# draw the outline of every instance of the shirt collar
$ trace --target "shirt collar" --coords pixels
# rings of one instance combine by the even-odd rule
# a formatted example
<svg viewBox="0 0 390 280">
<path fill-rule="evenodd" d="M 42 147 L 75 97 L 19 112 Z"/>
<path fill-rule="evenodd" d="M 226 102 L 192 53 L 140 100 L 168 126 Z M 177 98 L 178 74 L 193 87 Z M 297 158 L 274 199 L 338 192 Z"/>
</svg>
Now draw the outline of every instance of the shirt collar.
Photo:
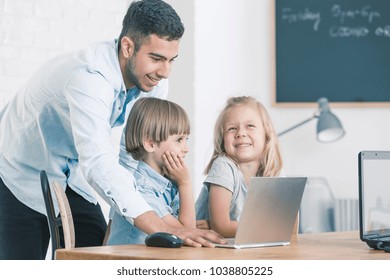
<svg viewBox="0 0 390 280">
<path fill-rule="evenodd" d="M 167 189 L 173 187 L 177 187 L 175 182 L 163 176 L 150 167 L 149 165 L 142 161 L 139 161 L 137 171 L 146 178 L 150 178 L 152 180 L 147 180 L 149 184 L 148 183 L 148 187 L 150 187 L 154 190 L 160 193 L 162 193 Z"/>
<path fill-rule="evenodd" d="M 122 79 L 121 84 L 122 82 L 121 88 L 122 90 L 127 92 L 126 87 L 124 81 L 122 72 L 120 68 L 119 55 L 119 40 L 117 39 L 114 40 L 116 54 L 117 62 L 119 70 L 119 74 L 120 73 Z"/>
</svg>

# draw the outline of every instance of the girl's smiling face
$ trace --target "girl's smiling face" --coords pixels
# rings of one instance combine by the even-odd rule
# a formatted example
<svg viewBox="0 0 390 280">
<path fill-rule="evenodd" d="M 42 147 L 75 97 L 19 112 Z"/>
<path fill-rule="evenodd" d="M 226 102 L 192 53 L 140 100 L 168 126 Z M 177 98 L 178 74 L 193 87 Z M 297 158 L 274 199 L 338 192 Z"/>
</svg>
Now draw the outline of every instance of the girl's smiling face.
<svg viewBox="0 0 390 280">
<path fill-rule="evenodd" d="M 223 130 L 224 128 L 224 146 L 226 153 L 240 164 L 241 163 L 259 162 L 265 147 L 266 138 L 264 126 L 257 107 L 248 105 L 242 105 L 231 108 L 226 115 Z"/>
</svg>

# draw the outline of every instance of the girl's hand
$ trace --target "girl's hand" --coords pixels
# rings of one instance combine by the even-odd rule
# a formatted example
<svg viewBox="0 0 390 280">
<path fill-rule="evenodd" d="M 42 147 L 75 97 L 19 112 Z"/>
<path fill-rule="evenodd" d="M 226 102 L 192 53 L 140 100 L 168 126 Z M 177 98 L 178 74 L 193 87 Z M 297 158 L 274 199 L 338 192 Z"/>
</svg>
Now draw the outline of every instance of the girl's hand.
<svg viewBox="0 0 390 280">
<path fill-rule="evenodd" d="M 201 229 L 208 230 L 210 229 L 209 222 L 208 220 L 196 220 L 196 228 Z"/>
<path fill-rule="evenodd" d="M 168 151 L 163 154 L 162 159 L 163 157 L 163 172 L 169 177 L 177 182 L 178 186 L 190 184 L 190 179 L 189 170 L 186 164 L 182 158 L 174 153 L 169 151 Z"/>
</svg>

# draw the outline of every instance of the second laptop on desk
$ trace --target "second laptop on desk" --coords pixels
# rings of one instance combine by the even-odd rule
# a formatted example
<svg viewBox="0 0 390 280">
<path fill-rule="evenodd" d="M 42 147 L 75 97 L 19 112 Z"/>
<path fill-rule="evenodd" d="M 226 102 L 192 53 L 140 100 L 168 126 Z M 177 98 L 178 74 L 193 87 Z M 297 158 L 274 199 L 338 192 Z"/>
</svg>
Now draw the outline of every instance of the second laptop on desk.
<svg viewBox="0 0 390 280">
<path fill-rule="evenodd" d="M 250 186 L 238 226 L 236 235 L 234 239 L 227 239 L 229 244 L 215 244 L 216 247 L 235 248 L 248 248 L 274 246 L 289 245 L 291 237 L 306 183 L 307 178 L 303 177 L 252 177 Z"/>
</svg>

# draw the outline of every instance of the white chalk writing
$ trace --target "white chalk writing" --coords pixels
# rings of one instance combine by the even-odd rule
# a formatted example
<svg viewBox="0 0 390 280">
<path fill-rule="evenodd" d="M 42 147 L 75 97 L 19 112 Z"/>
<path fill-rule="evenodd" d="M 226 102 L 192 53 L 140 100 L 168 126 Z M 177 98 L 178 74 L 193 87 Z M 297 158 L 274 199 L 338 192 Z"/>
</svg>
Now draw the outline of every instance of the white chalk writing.
<svg viewBox="0 0 390 280">
<path fill-rule="evenodd" d="M 357 18 L 361 18 L 366 19 L 368 23 L 373 23 L 374 19 L 376 18 L 380 18 L 380 15 L 381 16 L 379 12 L 374 10 L 368 5 L 367 5 L 360 9 L 347 9 L 343 10 L 341 6 L 336 4 L 332 6 L 331 10 L 332 16 L 338 19 L 339 19 L 340 23 L 344 23 L 348 20 L 353 20 Z"/>
<path fill-rule="evenodd" d="M 390 26 L 388 25 L 382 27 L 381 26 L 377 27 L 375 31 L 375 35 L 380 36 L 386 37 L 390 38 Z"/>
<path fill-rule="evenodd" d="M 304 10 L 297 12 L 293 12 L 291 8 L 283 8 L 282 11 L 282 19 L 283 21 L 287 21 L 288 23 L 303 22 L 309 22 L 307 21 L 313 22 L 313 29 L 314 31 L 318 31 L 320 22 L 321 22 L 321 16 L 320 12 L 316 12 L 312 11 L 308 8 L 304 8 Z"/>
<path fill-rule="evenodd" d="M 345 38 L 352 37 L 359 38 L 367 36 L 369 34 L 369 30 L 367 27 L 363 26 L 356 27 L 340 26 L 334 26 L 330 28 L 329 33 L 330 37 L 333 38 Z"/>
</svg>

